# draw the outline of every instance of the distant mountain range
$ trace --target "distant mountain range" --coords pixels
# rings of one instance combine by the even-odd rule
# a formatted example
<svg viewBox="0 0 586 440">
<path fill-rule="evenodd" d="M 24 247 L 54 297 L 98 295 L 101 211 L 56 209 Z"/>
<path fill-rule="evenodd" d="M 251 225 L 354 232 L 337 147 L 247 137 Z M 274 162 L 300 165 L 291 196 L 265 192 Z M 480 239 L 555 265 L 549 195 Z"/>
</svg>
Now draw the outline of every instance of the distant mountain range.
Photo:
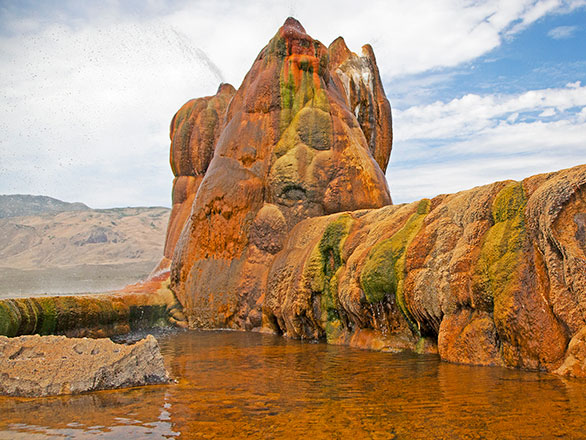
<svg viewBox="0 0 586 440">
<path fill-rule="evenodd" d="M 15 195 L 1 195 L 0 200 L 0 296 L 8 296 L 41 293 L 60 293 L 111 290 L 135 282 L 145 277 L 154 267 L 162 256 L 166 230 L 170 209 L 161 207 L 116 208 L 95 210 L 82 203 L 69 203 L 45 196 Z"/>
<path fill-rule="evenodd" d="M 0 218 L 26 216 L 60 212 L 79 211 L 84 211 L 92 209 L 80 202 L 72 203 L 66 202 L 47 196 L 15 194 L 9 195 L 0 195 Z"/>
</svg>

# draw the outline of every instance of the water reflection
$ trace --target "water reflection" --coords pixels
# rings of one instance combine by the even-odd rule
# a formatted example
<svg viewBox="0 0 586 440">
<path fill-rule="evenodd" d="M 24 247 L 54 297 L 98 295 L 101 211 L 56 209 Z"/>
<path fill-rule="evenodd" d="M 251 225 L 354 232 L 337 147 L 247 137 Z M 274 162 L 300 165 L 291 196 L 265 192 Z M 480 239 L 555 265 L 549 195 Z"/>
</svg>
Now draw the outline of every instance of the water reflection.
<svg viewBox="0 0 586 440">
<path fill-rule="evenodd" d="M 586 381 L 565 380 L 549 375 L 494 368 L 470 367 L 441 363 L 436 356 L 424 355 L 378 353 L 320 344 L 304 343 L 266 335 L 231 332 L 188 332 L 162 336 L 160 342 L 169 370 L 178 380 L 177 384 L 46 399 L 0 399 L 0 438 L 114 438 L 297 438 L 308 437 L 316 439 L 349 438 L 394 438 L 398 439 L 427 438 L 493 438 L 504 439 L 579 438 L 586 433 Z"/>
<path fill-rule="evenodd" d="M 82 438 L 118 439 L 123 438 L 175 438 L 180 434 L 173 430 L 167 410 L 167 391 L 162 387 L 150 387 L 143 389 L 132 389 L 100 392 L 68 397 L 56 397 L 41 399 L 15 399 L 1 398 L 0 403 L 1 412 L 0 421 L 0 438 Z"/>
</svg>

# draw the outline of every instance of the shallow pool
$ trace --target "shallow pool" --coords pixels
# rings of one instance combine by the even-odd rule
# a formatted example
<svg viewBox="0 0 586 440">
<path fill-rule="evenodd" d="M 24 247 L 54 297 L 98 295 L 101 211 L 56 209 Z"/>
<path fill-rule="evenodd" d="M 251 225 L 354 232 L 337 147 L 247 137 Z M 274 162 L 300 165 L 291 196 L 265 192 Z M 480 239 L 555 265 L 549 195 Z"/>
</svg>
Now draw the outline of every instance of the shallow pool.
<svg viewBox="0 0 586 440">
<path fill-rule="evenodd" d="M 77 438 L 134 439 L 176 438 L 193 439 L 223 438 L 392 439 L 508 439 L 586 438 L 586 380 L 563 379 L 552 375 L 518 371 L 501 368 L 473 367 L 442 363 L 435 355 L 395 354 L 366 351 L 317 343 L 300 342 L 274 336 L 237 332 L 194 332 L 159 335 L 159 341 L 168 369 L 177 382 L 169 385 L 99 392 L 76 396 L 31 399 L 0 398 L 0 438 L 17 439 Z"/>
</svg>

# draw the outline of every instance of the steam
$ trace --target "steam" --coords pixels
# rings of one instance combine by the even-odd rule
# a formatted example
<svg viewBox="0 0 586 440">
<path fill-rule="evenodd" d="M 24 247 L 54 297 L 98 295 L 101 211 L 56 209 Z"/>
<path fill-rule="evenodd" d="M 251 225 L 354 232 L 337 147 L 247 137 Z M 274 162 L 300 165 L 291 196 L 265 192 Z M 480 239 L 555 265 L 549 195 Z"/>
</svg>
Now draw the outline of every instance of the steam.
<svg viewBox="0 0 586 440">
<path fill-rule="evenodd" d="M 175 43 L 179 50 L 181 50 L 189 60 L 195 61 L 201 63 L 206 66 L 213 75 L 218 79 L 219 83 L 225 82 L 224 76 L 221 70 L 201 48 L 193 46 L 189 38 L 182 33 L 171 27 L 171 31 L 176 39 Z"/>
</svg>

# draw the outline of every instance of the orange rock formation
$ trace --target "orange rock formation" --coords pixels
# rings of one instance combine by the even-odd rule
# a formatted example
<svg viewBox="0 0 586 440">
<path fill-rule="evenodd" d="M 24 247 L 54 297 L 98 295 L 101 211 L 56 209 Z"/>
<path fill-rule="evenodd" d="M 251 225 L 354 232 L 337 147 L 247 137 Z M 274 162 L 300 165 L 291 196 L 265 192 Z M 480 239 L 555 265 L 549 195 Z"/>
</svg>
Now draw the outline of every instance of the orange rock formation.
<svg viewBox="0 0 586 440">
<path fill-rule="evenodd" d="M 288 232 L 302 219 L 348 210 L 381 207 L 392 202 L 381 166 L 386 167 L 390 150 L 391 130 L 390 107 L 383 91 L 372 51 L 366 48 L 363 58 L 350 53 L 340 38 L 329 49 L 310 37 L 296 20 L 289 19 L 259 55 L 227 108 L 222 132 L 213 148 L 215 152 L 194 198 L 190 216 L 177 243 L 172 268 L 172 288 L 186 309 L 191 323 L 198 326 L 233 326 L 249 328 L 260 327 L 264 288 L 270 262 L 282 248 Z M 198 153 L 192 151 L 185 156 L 192 157 Z M 173 143 L 177 135 L 172 131 Z M 177 226 L 182 219 L 177 215 Z"/>
<path fill-rule="evenodd" d="M 391 350 L 438 351 L 442 359 L 454 362 L 484 365 L 498 365 L 550 371 L 583 376 L 585 372 L 586 286 L 586 169 L 585 165 L 554 173 L 534 176 L 521 182 L 505 181 L 409 204 L 333 215 L 305 220 L 293 229 L 285 246 L 272 263 L 263 311 L 266 325 L 291 337 L 310 338 L 326 337 L 329 342 L 348 344 L 360 347 Z"/>
<path fill-rule="evenodd" d="M 108 334 L 158 321 L 185 325 L 184 312 L 191 327 L 253 329 L 273 332 L 296 338 L 325 338 L 331 343 L 391 351 L 437 352 L 444 360 L 469 364 L 509 366 L 586 377 L 586 165 L 516 181 L 499 182 L 457 193 L 393 207 L 383 172 L 389 160 L 392 138 L 390 107 L 383 90 L 372 49 L 365 45 L 362 57 L 350 52 L 340 37 L 327 48 L 307 35 L 298 22 L 290 18 L 260 53 L 238 91 L 223 84 L 215 96 L 190 101 L 179 110 L 171 125 L 171 164 L 174 172 L 173 207 L 161 269 L 172 263 L 169 289 L 167 272 L 108 296 L 33 298 L 0 301 L 0 333 L 13 336 L 27 333 Z"/>
<path fill-rule="evenodd" d="M 330 342 L 374 349 L 438 352 L 443 359 L 454 362 L 536 369 L 585 377 L 586 371 L 586 166 L 528 178 L 521 182 L 506 181 L 404 205 L 392 206 L 384 176 L 392 146 L 391 114 L 371 46 L 364 46 L 362 57 L 351 52 L 340 37 L 327 48 L 309 36 L 297 21 L 290 18 L 261 52 L 237 92 L 225 84 L 216 96 L 190 101 L 176 114 L 171 127 L 171 157 L 175 175 L 173 216 L 170 222 L 165 257 L 172 258 L 171 285 L 192 327 L 260 329 L 296 338 L 326 338 Z"/>
<path fill-rule="evenodd" d="M 170 162 L 174 177 L 172 195 L 172 210 L 168 226 L 163 259 L 153 273 L 169 267 L 178 238 L 185 223 L 190 213 L 195 196 L 213 156 L 216 143 L 224 125 L 224 114 L 227 106 L 236 90 L 229 84 L 221 84 L 215 96 L 193 99 L 184 104 L 171 120 L 170 135 L 171 143 Z"/>
</svg>

